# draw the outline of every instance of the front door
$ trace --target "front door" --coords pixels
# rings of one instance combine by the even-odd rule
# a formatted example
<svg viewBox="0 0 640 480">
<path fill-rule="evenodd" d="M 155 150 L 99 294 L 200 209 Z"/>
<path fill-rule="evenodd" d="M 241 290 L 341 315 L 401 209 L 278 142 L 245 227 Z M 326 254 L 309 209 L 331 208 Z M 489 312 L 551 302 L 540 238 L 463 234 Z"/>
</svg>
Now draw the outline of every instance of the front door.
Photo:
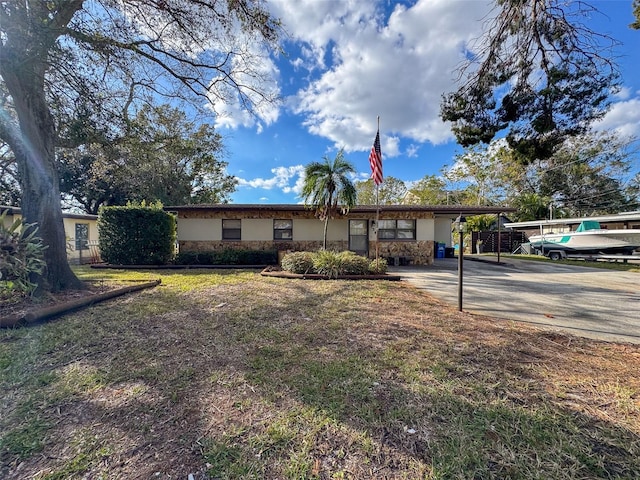
<svg viewBox="0 0 640 480">
<path fill-rule="evenodd" d="M 368 220 L 349 220 L 349 250 L 353 251 L 359 255 L 367 257 L 369 252 L 368 231 Z"/>
</svg>

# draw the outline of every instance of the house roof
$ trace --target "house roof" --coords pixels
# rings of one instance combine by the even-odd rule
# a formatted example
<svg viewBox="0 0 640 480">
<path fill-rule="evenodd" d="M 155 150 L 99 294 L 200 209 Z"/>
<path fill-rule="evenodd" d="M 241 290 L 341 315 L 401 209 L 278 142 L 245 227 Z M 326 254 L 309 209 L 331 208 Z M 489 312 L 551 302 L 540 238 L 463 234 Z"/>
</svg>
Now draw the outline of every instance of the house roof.
<svg viewBox="0 0 640 480">
<path fill-rule="evenodd" d="M 85 214 L 67 213 L 63 212 L 63 218 L 80 219 L 87 220 L 94 220 L 98 218 L 98 215 Z M 21 215 L 22 212 L 20 207 L 0 205 L 0 213 L 7 211 L 9 215 Z"/>
<path fill-rule="evenodd" d="M 517 211 L 516 209 L 507 207 L 483 206 L 439 205 L 428 206 L 422 205 L 380 205 L 379 208 L 380 213 L 391 212 L 432 212 L 437 216 L 445 217 L 463 215 L 467 216 L 485 214 L 497 214 Z M 165 210 L 170 211 L 206 210 L 213 211 L 246 211 L 250 210 L 267 211 L 304 211 L 310 209 L 301 204 L 198 204 L 196 205 L 168 206 L 164 207 Z M 350 213 L 375 213 L 378 207 L 374 205 L 358 205 L 349 210 Z"/>
<path fill-rule="evenodd" d="M 0 205 L 0 214 L 4 213 L 5 212 L 9 215 L 20 214 L 22 210 L 18 207 L 8 206 L 4 205 Z"/>
</svg>

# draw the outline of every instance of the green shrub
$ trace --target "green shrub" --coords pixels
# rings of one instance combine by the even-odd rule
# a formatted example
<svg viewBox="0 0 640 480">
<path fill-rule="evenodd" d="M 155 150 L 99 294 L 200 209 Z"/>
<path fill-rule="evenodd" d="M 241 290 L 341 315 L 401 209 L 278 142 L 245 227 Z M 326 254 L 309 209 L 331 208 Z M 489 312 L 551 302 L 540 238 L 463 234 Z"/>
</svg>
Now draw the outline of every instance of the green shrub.
<svg viewBox="0 0 640 480">
<path fill-rule="evenodd" d="M 347 251 L 337 252 L 329 250 L 321 250 L 316 252 L 295 252 L 287 253 L 283 258 L 281 264 L 283 270 L 293 273 L 302 274 L 316 273 L 331 278 L 336 278 L 341 275 L 352 275 L 383 274 L 387 272 L 387 263 L 385 259 L 379 259 L 378 267 L 375 260 L 371 262 L 367 257 L 360 256 L 351 251 Z"/>
<path fill-rule="evenodd" d="M 176 256 L 174 263 L 178 265 L 272 265 L 277 263 L 277 251 L 273 250 L 252 250 L 230 249 L 223 249 L 225 250 L 202 252 L 193 252 L 189 251 L 181 252 Z"/>
<path fill-rule="evenodd" d="M 123 207 L 106 207 L 100 210 L 98 221 L 100 253 L 104 261 L 111 264 L 130 265 L 152 265 L 165 264 L 172 260 L 175 252 L 176 230 L 176 221 L 174 216 L 164 211 L 159 204 L 149 206 L 143 205 L 130 205 Z"/>
<path fill-rule="evenodd" d="M 362 256 L 358 255 L 351 251 L 343 251 L 338 254 L 340 265 L 340 275 L 365 275 L 369 273 L 369 260 Z"/>
<path fill-rule="evenodd" d="M 278 254 L 277 250 L 238 250 L 238 261 L 240 265 L 274 265 L 278 263 Z"/>
<path fill-rule="evenodd" d="M 371 274 L 386 274 L 388 265 L 387 260 L 384 258 L 373 259 L 369 264 L 368 271 Z"/>
<path fill-rule="evenodd" d="M 43 272 L 45 265 L 43 254 L 45 247 L 40 238 L 36 236 L 38 227 L 30 224 L 23 224 L 21 219 L 16 219 L 11 226 L 5 227 L 6 211 L 0 215 L 0 296 L 7 296 L 17 294 L 29 294 L 34 291 L 37 285 L 31 281 L 33 275 L 37 275 Z"/>
<path fill-rule="evenodd" d="M 281 262 L 282 269 L 291 273 L 302 274 L 315 273 L 313 259 L 314 255 L 310 252 L 291 252 L 284 255 Z"/>
<path fill-rule="evenodd" d="M 212 265 L 211 257 L 212 258 L 211 252 L 200 252 L 184 251 L 177 254 L 175 258 L 174 263 L 178 265 Z"/>
<path fill-rule="evenodd" d="M 321 250 L 313 254 L 313 266 L 316 273 L 327 276 L 330 278 L 337 278 L 337 276 L 342 274 L 342 260 L 340 255 L 338 252 L 327 250 Z"/>
</svg>

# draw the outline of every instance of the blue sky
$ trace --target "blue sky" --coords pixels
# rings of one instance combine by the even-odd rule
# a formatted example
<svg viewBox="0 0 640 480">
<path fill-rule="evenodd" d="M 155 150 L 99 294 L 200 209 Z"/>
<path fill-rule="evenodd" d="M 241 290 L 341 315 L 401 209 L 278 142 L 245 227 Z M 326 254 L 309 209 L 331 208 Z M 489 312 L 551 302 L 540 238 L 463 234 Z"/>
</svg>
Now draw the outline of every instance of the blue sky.
<svg viewBox="0 0 640 480">
<path fill-rule="evenodd" d="M 492 2 L 485 0 L 419 0 L 415 1 L 361 0 L 271 0 L 268 7 L 283 21 L 287 36 L 283 43 L 284 55 L 262 62 L 263 70 L 272 80 L 268 87 L 284 99 L 280 104 L 261 106 L 256 117 L 247 116 L 235 105 L 218 105 L 217 129 L 225 138 L 229 174 L 238 177 L 239 185 L 232 197 L 232 203 L 298 203 L 304 165 L 326 156 L 333 158 L 339 148 L 344 148 L 348 159 L 359 172 L 355 180 L 370 177 L 368 155 L 374 139 L 379 114 L 384 173 L 410 183 L 430 174 L 439 174 L 444 165 L 452 165 L 456 154 L 463 151 L 455 142 L 448 126 L 438 118 L 441 95 L 455 88 L 455 70 L 463 58 L 464 51 L 481 33 L 484 20 L 491 9 Z M 635 136 L 640 133 L 640 52 L 640 31 L 631 30 L 631 0 L 588 1 L 603 13 L 584 20 L 593 30 L 611 35 L 622 43 L 615 49 L 624 86 L 614 100 L 612 109 L 597 128 Z"/>
</svg>

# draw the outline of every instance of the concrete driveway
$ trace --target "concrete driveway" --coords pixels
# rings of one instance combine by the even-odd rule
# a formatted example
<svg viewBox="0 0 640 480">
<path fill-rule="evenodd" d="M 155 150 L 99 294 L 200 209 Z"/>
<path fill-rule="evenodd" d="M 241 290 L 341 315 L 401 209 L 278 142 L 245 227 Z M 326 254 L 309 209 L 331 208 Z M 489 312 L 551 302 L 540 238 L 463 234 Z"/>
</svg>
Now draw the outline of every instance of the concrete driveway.
<svg viewBox="0 0 640 480">
<path fill-rule="evenodd" d="M 640 274 L 585 267 L 505 258 L 498 266 L 495 257 L 484 257 L 483 261 L 474 261 L 465 257 L 463 272 L 463 311 L 505 319 L 521 321 L 547 328 L 564 330 L 576 335 L 610 341 L 640 343 Z M 458 291 L 457 259 L 436 259 L 432 267 L 392 267 L 389 271 L 401 275 L 403 279 L 426 291 L 438 299 L 457 307 Z"/>
</svg>

